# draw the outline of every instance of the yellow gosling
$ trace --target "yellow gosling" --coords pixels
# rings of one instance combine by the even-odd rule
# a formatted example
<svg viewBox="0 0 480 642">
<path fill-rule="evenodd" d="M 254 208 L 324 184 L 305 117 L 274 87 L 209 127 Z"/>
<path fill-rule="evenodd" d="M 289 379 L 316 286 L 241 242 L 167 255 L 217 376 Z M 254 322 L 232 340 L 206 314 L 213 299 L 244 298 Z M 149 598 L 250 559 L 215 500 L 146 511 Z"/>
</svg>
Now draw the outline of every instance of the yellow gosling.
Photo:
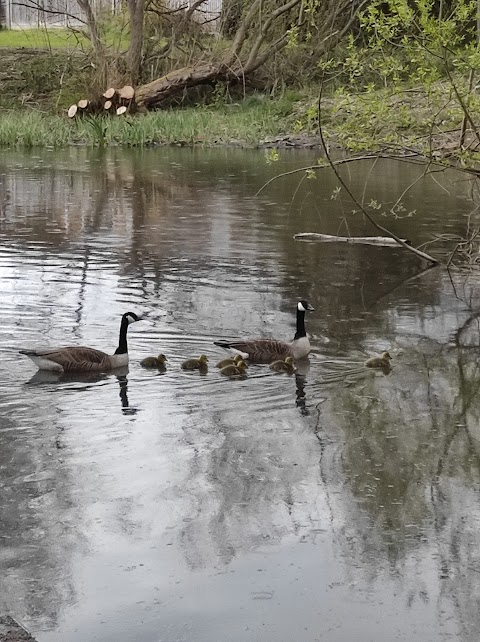
<svg viewBox="0 0 480 642">
<path fill-rule="evenodd" d="M 383 352 L 380 357 L 374 357 L 370 358 L 365 362 L 365 366 L 371 368 L 378 368 L 389 369 L 391 366 L 390 362 L 392 358 L 388 352 Z"/>
<path fill-rule="evenodd" d="M 142 360 L 140 363 L 143 367 L 148 368 L 166 368 L 166 363 L 168 360 L 164 354 L 160 354 L 156 357 L 148 357 Z"/>
<path fill-rule="evenodd" d="M 225 367 L 229 365 L 235 365 L 239 363 L 242 359 L 241 355 L 236 355 L 236 356 L 223 359 L 216 364 L 216 367 L 220 369 Z"/>
<path fill-rule="evenodd" d="M 202 354 L 197 358 L 192 358 L 185 361 L 181 364 L 181 368 L 185 370 L 206 370 L 208 367 L 208 357 Z"/>
<path fill-rule="evenodd" d="M 229 364 L 225 366 L 220 369 L 220 373 L 225 376 L 229 377 L 246 375 L 247 364 L 241 359 L 235 364 Z"/>
<path fill-rule="evenodd" d="M 292 374 L 296 370 L 293 357 L 289 356 L 282 360 L 278 360 L 271 363 L 269 367 L 275 372 Z"/>
</svg>

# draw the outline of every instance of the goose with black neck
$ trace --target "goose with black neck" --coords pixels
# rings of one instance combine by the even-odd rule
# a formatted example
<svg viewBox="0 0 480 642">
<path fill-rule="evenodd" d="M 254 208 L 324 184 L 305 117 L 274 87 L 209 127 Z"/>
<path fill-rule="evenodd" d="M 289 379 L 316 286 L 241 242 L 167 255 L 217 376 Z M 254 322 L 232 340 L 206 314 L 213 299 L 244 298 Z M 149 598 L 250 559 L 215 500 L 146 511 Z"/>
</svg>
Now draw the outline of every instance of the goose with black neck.
<svg viewBox="0 0 480 642">
<path fill-rule="evenodd" d="M 301 300 L 297 302 L 296 317 L 296 330 L 294 338 L 291 342 L 287 342 L 275 339 L 258 339 L 236 340 L 230 341 L 224 340 L 214 341 L 215 345 L 230 350 L 235 354 L 240 354 L 242 358 L 247 359 L 252 363 L 270 363 L 276 360 L 284 360 L 288 357 L 292 357 L 296 361 L 308 356 L 311 350 L 310 342 L 306 333 L 305 324 L 305 312 L 314 310 L 313 306 L 306 300 Z"/>
<path fill-rule="evenodd" d="M 104 372 L 127 366 L 129 361 L 127 338 L 127 331 L 130 324 L 142 320 L 134 312 L 126 312 L 122 317 L 120 326 L 118 347 L 113 355 L 89 347 L 79 346 L 69 346 L 57 348 L 22 349 L 20 353 L 29 357 L 39 370 L 48 370 L 58 372 Z"/>
</svg>

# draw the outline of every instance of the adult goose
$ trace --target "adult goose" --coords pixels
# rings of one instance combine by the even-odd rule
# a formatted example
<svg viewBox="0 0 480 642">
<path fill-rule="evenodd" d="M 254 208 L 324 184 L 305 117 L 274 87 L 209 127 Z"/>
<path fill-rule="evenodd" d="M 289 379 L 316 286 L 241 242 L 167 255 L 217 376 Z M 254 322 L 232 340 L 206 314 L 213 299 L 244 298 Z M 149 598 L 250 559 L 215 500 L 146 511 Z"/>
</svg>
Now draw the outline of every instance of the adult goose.
<svg viewBox="0 0 480 642">
<path fill-rule="evenodd" d="M 241 341 L 214 341 L 215 345 L 219 346 L 225 349 L 229 349 L 254 363 L 270 363 L 276 360 L 284 360 L 289 356 L 296 360 L 306 357 L 310 352 L 311 348 L 309 340 L 306 334 L 305 325 L 305 312 L 315 310 L 307 300 L 302 300 L 297 303 L 296 324 L 296 332 L 293 341 L 289 342 L 273 339 L 252 339 Z"/>
<path fill-rule="evenodd" d="M 128 362 L 127 330 L 129 325 L 141 319 L 134 312 L 128 312 L 122 315 L 118 347 L 113 355 L 89 347 L 73 346 L 54 348 L 22 350 L 19 352 L 29 357 L 40 370 L 47 370 L 59 372 L 105 372 L 126 366 Z"/>
</svg>

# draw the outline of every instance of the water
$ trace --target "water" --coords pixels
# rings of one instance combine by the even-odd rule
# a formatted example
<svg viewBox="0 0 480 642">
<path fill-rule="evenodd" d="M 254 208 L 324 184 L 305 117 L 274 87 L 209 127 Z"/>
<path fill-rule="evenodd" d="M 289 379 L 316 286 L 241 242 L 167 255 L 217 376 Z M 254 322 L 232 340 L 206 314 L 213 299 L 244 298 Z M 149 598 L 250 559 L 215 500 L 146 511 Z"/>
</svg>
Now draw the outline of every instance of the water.
<svg viewBox="0 0 480 642">
<path fill-rule="evenodd" d="M 480 624 L 480 555 L 478 547 L 480 471 L 478 275 L 464 267 L 449 274 L 443 267 L 420 273 L 418 260 L 400 249 L 295 242 L 292 235 L 301 231 L 346 232 L 373 234 L 342 193 L 334 197 L 335 182 L 328 172 L 315 182 L 291 174 L 254 196 L 271 176 L 313 162 L 312 154 L 290 153 L 270 167 L 261 153 L 226 150 L 79 151 L 30 153 L 0 152 L 0 387 L 0 612 L 13 614 L 42 642 L 273 641 L 476 640 Z M 292 337 L 297 296 L 309 299 L 317 310 L 306 318 L 314 351 L 294 377 L 274 374 L 265 366 L 251 366 L 247 380 L 224 380 L 212 365 L 225 355 L 212 340 L 240 336 Z M 434 234 L 464 234 L 470 209 L 466 185 L 452 177 L 417 182 L 404 196 L 405 211 L 379 220 L 416 244 L 431 240 Z M 33 363 L 16 353 L 21 346 L 75 344 L 115 350 L 121 313 L 131 310 L 145 317 L 129 329 L 130 368 L 107 375 L 68 378 L 36 373 Z M 419 175 L 419 169 L 405 164 L 363 165 L 343 168 L 354 189 L 368 200 L 392 204 Z M 387 375 L 362 368 L 365 357 L 385 350 L 393 355 L 393 370 Z M 207 375 L 180 371 L 183 358 L 206 353 L 212 364 Z M 163 351 L 170 360 L 165 374 L 141 369 L 140 359 Z"/>
</svg>

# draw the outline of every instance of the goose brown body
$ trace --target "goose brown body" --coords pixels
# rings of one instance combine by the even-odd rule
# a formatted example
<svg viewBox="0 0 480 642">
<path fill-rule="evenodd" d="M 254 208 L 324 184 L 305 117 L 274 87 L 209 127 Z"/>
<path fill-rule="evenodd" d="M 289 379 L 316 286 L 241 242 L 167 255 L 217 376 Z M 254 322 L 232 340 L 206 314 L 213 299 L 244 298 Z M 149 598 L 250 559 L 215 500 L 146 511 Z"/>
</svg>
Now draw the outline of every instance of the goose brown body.
<svg viewBox="0 0 480 642">
<path fill-rule="evenodd" d="M 309 340 L 306 334 L 304 317 L 306 311 L 312 311 L 315 309 L 307 301 L 303 300 L 298 302 L 297 307 L 296 332 L 294 338 L 291 342 L 287 342 L 275 339 L 251 339 L 236 341 L 227 341 L 223 340 L 213 342 L 217 345 L 225 349 L 230 349 L 253 363 L 261 363 L 268 364 L 276 360 L 284 360 L 288 357 L 298 360 L 304 358 L 309 354 L 311 349 Z"/>
<path fill-rule="evenodd" d="M 20 353 L 29 357 L 40 370 L 48 370 L 60 372 L 105 372 L 128 365 L 128 351 L 126 338 L 128 325 L 133 322 L 140 320 L 136 314 L 130 312 L 123 315 L 120 328 L 119 345 L 115 353 L 111 355 L 93 348 L 81 346 L 67 346 L 59 348 L 33 349 L 20 350 Z"/>
</svg>

